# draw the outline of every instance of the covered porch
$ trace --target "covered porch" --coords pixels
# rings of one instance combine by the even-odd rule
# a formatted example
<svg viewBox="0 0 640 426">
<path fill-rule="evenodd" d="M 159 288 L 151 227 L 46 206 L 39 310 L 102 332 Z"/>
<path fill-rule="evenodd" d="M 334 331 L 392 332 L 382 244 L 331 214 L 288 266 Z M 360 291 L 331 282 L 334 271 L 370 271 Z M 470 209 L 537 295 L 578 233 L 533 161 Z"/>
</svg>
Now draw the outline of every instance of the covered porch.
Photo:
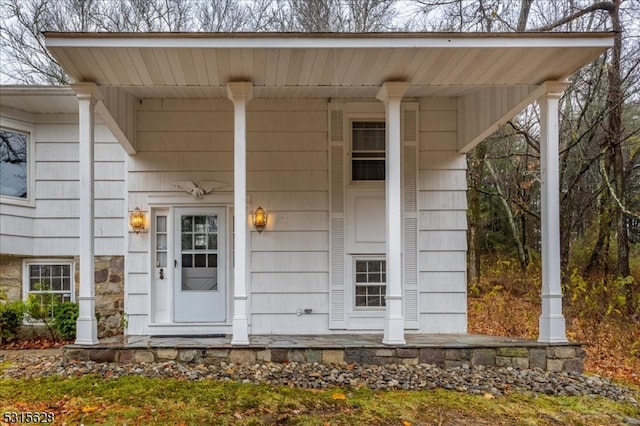
<svg viewBox="0 0 640 426">
<path fill-rule="evenodd" d="M 575 369 L 551 360 L 579 360 L 581 352 L 567 344 L 560 283 L 558 147 L 558 105 L 568 76 L 611 46 L 611 34 L 455 34 L 240 34 L 47 34 L 47 46 L 75 81 L 80 120 L 80 314 L 76 344 L 89 347 L 83 356 L 106 357 L 117 361 L 174 358 L 246 357 L 250 360 L 313 360 L 341 352 L 342 362 L 399 361 L 483 365 L 497 362 L 557 369 Z M 128 316 L 127 344 L 100 342 L 96 333 L 94 284 L 90 278 L 94 270 L 93 117 L 97 110 L 130 157 L 134 173 L 161 157 L 165 160 L 182 149 L 177 140 L 165 143 L 164 152 L 147 154 L 139 130 L 146 125 L 141 114 L 164 108 L 165 99 L 181 105 L 181 117 L 188 117 L 188 103 L 231 102 L 230 111 L 216 105 L 219 117 L 232 119 L 231 168 L 221 162 L 227 191 L 211 201 L 224 204 L 235 225 L 228 228 L 229 289 L 222 303 L 227 311 L 218 324 L 178 323 L 173 295 L 158 302 L 155 292 L 165 271 L 154 258 L 153 238 L 127 234 L 127 279 L 125 300 Z M 439 222 L 422 225 L 432 199 L 447 204 L 447 191 L 457 184 L 458 196 L 467 188 L 457 180 L 464 172 L 464 155 L 511 117 L 534 102 L 540 103 L 541 119 L 542 312 L 538 342 L 513 341 L 462 334 L 430 334 L 429 330 L 446 330 L 453 318 L 455 331 L 466 331 L 466 278 L 464 274 L 465 243 L 458 237 L 450 244 L 452 227 L 445 214 L 437 215 Z M 307 264 L 284 271 L 266 270 L 273 275 L 283 272 L 282 283 L 298 284 L 296 274 L 311 264 L 321 276 L 314 292 L 283 285 L 278 295 L 257 292 L 251 256 L 259 240 L 250 225 L 251 197 L 256 198 L 260 187 L 248 178 L 248 134 L 254 122 L 267 126 L 266 113 L 253 122 L 247 111 L 259 100 L 286 103 L 295 111 L 297 101 L 319 100 L 323 109 L 308 124 L 327 136 L 322 161 L 310 161 L 312 180 L 326 200 L 317 210 L 324 221 L 316 252 L 297 257 L 306 247 L 275 239 L 259 248 L 263 253 L 280 245 L 291 247 L 277 259 L 288 266 L 293 258 Z M 348 150 L 348 118 L 362 116 L 362 111 L 348 115 L 349 102 L 355 101 L 380 114 L 385 130 L 382 237 L 349 247 Z M 366 313 L 356 305 L 348 271 L 353 257 L 375 253 L 386 264 L 384 303 Z M 157 169 L 154 181 L 130 178 L 127 209 L 177 208 L 195 203 L 167 193 L 173 191 Z M 317 333 L 307 339 L 305 330 L 287 328 L 298 312 L 271 312 L 268 306 L 294 291 L 303 299 L 321 298 L 324 302 L 307 327 Z M 441 140 L 429 139 L 438 129 L 422 137 L 417 119 L 406 120 L 406 111 L 413 118 L 422 113 L 432 125 L 444 116 L 453 126 Z M 445 173 L 431 173 L 432 179 L 420 179 L 420 161 L 434 169 L 455 167 L 455 181 L 441 185 Z M 154 337 L 154 330 L 185 336 L 223 334 L 226 338 L 189 337 L 189 340 Z M 462 217 L 452 230 L 465 231 L 467 221 Z M 329 124 L 317 125 L 317 117 L 328 117 Z M 430 239 L 429 231 L 441 232 L 438 239 Z M 274 318 L 274 325 L 264 326 L 265 318 Z M 254 330 L 272 329 L 272 336 Z M 166 303 L 166 314 L 155 308 Z M 286 179 L 278 177 L 278 184 L 286 186 Z M 213 167 L 201 173 L 218 173 Z"/>
</svg>

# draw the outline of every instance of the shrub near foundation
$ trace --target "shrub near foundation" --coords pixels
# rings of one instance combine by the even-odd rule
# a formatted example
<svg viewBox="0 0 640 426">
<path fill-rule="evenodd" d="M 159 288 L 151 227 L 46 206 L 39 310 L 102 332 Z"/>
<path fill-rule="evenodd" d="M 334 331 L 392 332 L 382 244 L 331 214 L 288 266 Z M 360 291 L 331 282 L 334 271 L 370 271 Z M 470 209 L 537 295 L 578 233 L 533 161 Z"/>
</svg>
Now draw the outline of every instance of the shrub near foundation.
<svg viewBox="0 0 640 426">
<path fill-rule="evenodd" d="M 23 301 L 4 302 L 0 300 L 0 345 L 16 338 L 23 321 L 25 309 Z"/>
<path fill-rule="evenodd" d="M 77 304 L 72 302 L 64 302 L 54 306 L 54 312 L 53 325 L 59 337 L 67 340 L 75 338 L 76 334 L 76 323 L 79 313 L 79 308 Z"/>
</svg>

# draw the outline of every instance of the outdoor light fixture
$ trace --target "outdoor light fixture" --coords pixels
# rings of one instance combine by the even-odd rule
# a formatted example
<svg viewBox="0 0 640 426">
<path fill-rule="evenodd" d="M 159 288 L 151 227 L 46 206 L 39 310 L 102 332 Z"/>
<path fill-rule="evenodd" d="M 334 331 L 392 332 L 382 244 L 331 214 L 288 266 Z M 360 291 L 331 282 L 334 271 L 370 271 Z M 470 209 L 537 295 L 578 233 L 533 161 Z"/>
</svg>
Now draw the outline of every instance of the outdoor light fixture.
<svg viewBox="0 0 640 426">
<path fill-rule="evenodd" d="M 131 229 L 137 234 L 141 231 L 143 231 L 145 227 L 145 213 L 137 207 L 130 212 L 130 217 L 129 217 Z"/>
<path fill-rule="evenodd" d="M 267 222 L 267 213 L 259 206 L 255 211 L 252 216 L 253 218 L 253 224 L 257 232 L 260 233 L 263 231 L 266 226 Z"/>
</svg>

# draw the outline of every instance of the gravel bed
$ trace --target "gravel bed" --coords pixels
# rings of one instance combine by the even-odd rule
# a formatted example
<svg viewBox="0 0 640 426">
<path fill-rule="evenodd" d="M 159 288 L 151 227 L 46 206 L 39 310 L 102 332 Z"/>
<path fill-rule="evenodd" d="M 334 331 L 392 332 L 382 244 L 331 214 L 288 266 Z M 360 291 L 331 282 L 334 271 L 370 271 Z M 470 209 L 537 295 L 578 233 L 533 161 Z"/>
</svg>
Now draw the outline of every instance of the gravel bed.
<svg viewBox="0 0 640 426">
<path fill-rule="evenodd" d="M 244 383 L 261 383 L 313 389 L 323 389 L 333 387 L 366 387 L 379 390 L 392 389 L 415 390 L 442 388 L 467 393 L 500 395 L 512 392 L 531 392 L 550 395 L 584 396 L 598 396 L 638 405 L 639 393 L 629 388 L 618 385 L 604 377 L 565 372 L 548 372 L 537 369 L 482 367 L 443 369 L 427 364 L 411 366 L 399 365 L 335 365 L 292 363 L 285 364 L 271 363 L 242 366 L 225 363 L 219 365 L 185 364 L 172 361 L 156 363 L 122 364 L 85 361 L 66 361 L 57 356 L 31 356 L 13 357 L 0 355 L 0 361 L 9 361 L 9 365 L 0 370 L 0 378 L 34 378 L 54 376 L 75 377 L 91 374 L 107 379 L 131 375 L 160 378 L 172 378 L 184 380 L 214 380 Z"/>
</svg>

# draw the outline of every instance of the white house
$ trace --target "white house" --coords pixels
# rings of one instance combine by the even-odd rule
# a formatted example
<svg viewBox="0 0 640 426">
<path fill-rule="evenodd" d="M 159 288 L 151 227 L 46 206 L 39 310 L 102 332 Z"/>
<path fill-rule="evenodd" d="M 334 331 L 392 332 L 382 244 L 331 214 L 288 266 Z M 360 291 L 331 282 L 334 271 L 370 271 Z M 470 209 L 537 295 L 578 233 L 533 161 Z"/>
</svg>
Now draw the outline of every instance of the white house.
<svg viewBox="0 0 640 426">
<path fill-rule="evenodd" d="M 2 256 L 23 261 L 23 292 L 29 292 L 30 265 L 66 263 L 70 270 L 58 269 L 62 292 L 80 304 L 77 344 L 97 344 L 96 303 L 95 257 L 124 257 L 124 307 L 128 335 L 232 335 L 233 345 L 249 344 L 248 335 L 287 334 L 382 333 L 384 344 L 403 345 L 406 333 L 466 333 L 466 153 L 519 111 L 537 100 L 541 108 L 541 144 L 543 285 L 540 342 L 566 342 L 561 300 L 559 259 L 558 102 L 568 76 L 612 46 L 611 33 L 442 34 L 438 33 L 336 34 L 112 34 L 46 33 L 46 46 L 75 82 L 66 88 L 3 87 L 0 93 L 2 134 L 19 138 L 29 158 L 22 183 L 3 179 L 0 239 Z M 130 212 L 141 209 L 144 229 L 136 233 L 131 227 Z M 254 225 L 254 214 L 260 206 L 266 213 L 266 225 L 260 233 Z M 75 294 L 73 280 L 74 257 L 79 259 L 79 293 Z"/>
</svg>

